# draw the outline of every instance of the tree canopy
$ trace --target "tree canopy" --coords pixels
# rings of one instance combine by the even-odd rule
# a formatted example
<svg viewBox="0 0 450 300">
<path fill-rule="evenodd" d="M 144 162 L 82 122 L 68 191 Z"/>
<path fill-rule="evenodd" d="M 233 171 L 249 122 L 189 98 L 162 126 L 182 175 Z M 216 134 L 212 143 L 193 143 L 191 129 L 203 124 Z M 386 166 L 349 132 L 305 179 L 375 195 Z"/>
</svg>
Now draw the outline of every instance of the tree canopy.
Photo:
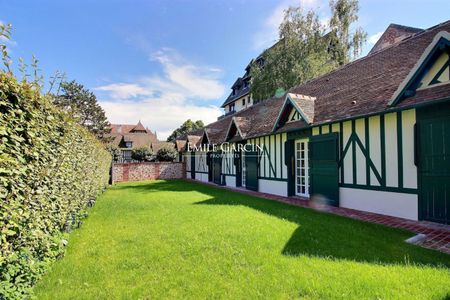
<svg viewBox="0 0 450 300">
<path fill-rule="evenodd" d="M 277 89 L 287 90 L 292 87 L 329 72 L 346 63 L 360 54 L 362 45 L 366 38 L 366 34 L 361 28 L 357 28 L 354 32 L 350 32 L 350 28 L 358 19 L 358 0 L 330 0 L 330 7 L 332 16 L 328 24 L 322 24 L 317 13 L 311 10 L 306 12 L 301 6 L 288 8 L 284 13 L 284 18 L 279 28 L 279 41 L 270 48 L 264 51 L 260 58 L 253 63 L 251 69 L 252 81 L 251 92 L 256 102 L 272 97 Z"/>
<path fill-rule="evenodd" d="M 179 137 L 191 131 L 199 129 L 204 127 L 204 124 L 202 120 L 198 120 L 194 122 L 190 119 L 187 119 L 181 126 L 174 130 L 170 136 L 167 139 L 168 142 L 173 142 Z"/>
<path fill-rule="evenodd" d="M 100 138 L 104 138 L 104 134 L 109 133 L 110 129 L 109 124 L 104 111 L 98 103 L 95 94 L 76 81 L 71 81 L 69 82 L 62 82 L 60 88 L 62 94 L 53 96 L 55 106 L 59 107 L 64 111 L 69 114 L 77 120 L 79 124 L 85 127 L 94 134 Z"/>
</svg>

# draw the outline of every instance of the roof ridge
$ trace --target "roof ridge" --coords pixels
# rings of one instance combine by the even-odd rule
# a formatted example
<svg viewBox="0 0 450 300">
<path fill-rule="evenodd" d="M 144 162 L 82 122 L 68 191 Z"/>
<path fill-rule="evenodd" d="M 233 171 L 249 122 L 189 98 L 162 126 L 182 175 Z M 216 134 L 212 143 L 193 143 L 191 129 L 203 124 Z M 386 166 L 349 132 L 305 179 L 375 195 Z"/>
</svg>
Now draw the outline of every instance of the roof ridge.
<svg viewBox="0 0 450 300">
<path fill-rule="evenodd" d="M 419 31 L 426 30 L 422 28 L 409 26 L 396 23 L 390 23 L 388 27 L 389 28 L 390 26 L 394 26 L 406 29 L 421 30 Z"/>
<path fill-rule="evenodd" d="M 393 23 L 389 24 L 392 25 L 401 26 L 407 28 L 420 29 L 421 31 L 414 33 L 413 33 L 409 36 L 395 43 L 389 45 L 381 49 L 368 54 L 365 57 L 373 55 L 381 52 L 387 49 L 391 48 L 409 40 L 418 36 L 429 32 L 440 26 L 447 25 L 445 24 L 450 23 L 450 19 L 446 21 L 442 22 L 431 27 L 424 29 L 413 27 L 401 25 Z"/>
</svg>

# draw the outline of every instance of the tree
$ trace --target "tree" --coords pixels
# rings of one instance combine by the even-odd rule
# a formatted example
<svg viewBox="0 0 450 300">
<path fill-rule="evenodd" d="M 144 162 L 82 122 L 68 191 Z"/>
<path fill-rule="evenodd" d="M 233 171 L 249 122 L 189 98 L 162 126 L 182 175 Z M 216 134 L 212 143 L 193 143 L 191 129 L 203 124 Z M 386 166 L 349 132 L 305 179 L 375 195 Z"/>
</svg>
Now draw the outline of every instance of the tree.
<svg viewBox="0 0 450 300">
<path fill-rule="evenodd" d="M 322 25 L 317 14 L 312 10 L 305 12 L 302 7 L 290 7 L 285 11 L 283 20 L 279 28 L 279 41 L 272 47 L 264 51 L 260 58 L 251 66 L 252 83 L 251 92 L 256 102 L 269 98 L 275 95 L 276 90 L 285 90 L 326 73 L 330 72 L 359 54 L 362 44 L 365 39 L 365 34 L 359 27 L 353 35 L 349 33 L 350 25 L 357 21 L 358 0 L 331 0 L 330 5 L 333 15 L 328 25 Z"/>
<path fill-rule="evenodd" d="M 279 28 L 279 41 L 273 46 L 265 51 L 262 55 L 262 63 L 253 64 L 251 69 L 252 79 L 252 93 L 253 97 L 256 101 L 266 99 L 275 95 L 277 89 L 287 90 L 293 86 L 300 84 L 314 77 L 330 71 L 335 67 L 333 62 L 330 62 L 326 41 L 323 37 L 325 34 L 325 28 L 320 22 L 318 15 L 313 10 L 305 13 L 301 7 L 290 7 L 285 12 L 284 18 Z"/>
<path fill-rule="evenodd" d="M 162 148 L 157 151 L 156 158 L 159 161 L 173 161 L 178 158 L 178 153 L 175 149 L 171 148 Z"/>
<path fill-rule="evenodd" d="M 352 59 L 357 58 L 361 53 L 362 47 L 367 38 L 367 33 L 360 27 L 355 29 L 354 33 L 349 32 L 351 25 L 358 20 L 358 10 L 359 12 L 358 0 L 330 0 L 329 4 L 332 12 L 332 15 L 329 26 L 331 31 L 330 40 L 331 47 L 330 50 L 332 57 L 339 65 L 343 65 L 347 63 Z"/>
<path fill-rule="evenodd" d="M 54 95 L 54 104 L 77 120 L 79 124 L 85 127 L 99 138 L 104 139 L 104 135 L 110 132 L 109 124 L 104 111 L 98 103 L 95 94 L 93 93 L 82 85 L 74 81 L 69 82 L 61 82 L 61 95 Z"/>
<path fill-rule="evenodd" d="M 133 149 L 131 155 L 132 159 L 139 161 L 153 161 L 155 157 L 153 152 L 150 148 L 143 146 L 145 147 L 141 147 Z"/>
<path fill-rule="evenodd" d="M 107 145 L 106 150 L 111 154 L 113 162 L 114 161 L 118 161 L 120 158 L 122 154 L 121 151 L 117 146 L 113 145 Z"/>
<path fill-rule="evenodd" d="M 199 120 L 198 120 L 194 122 L 190 119 L 189 119 L 183 123 L 179 128 L 175 129 L 172 133 L 167 139 L 168 142 L 174 142 L 177 138 L 194 130 L 196 130 L 204 127 L 204 125 L 203 121 Z"/>
</svg>

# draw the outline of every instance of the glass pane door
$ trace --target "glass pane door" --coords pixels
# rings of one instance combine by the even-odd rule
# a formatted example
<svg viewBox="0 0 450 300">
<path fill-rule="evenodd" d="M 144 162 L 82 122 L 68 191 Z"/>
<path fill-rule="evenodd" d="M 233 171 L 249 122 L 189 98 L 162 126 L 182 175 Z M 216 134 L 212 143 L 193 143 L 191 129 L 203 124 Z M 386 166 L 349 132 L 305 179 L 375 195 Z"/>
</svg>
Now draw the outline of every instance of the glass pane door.
<svg viewBox="0 0 450 300">
<path fill-rule="evenodd" d="M 296 195 L 307 197 L 309 197 L 309 175 L 308 152 L 308 140 L 297 140 L 295 144 L 296 174 Z"/>
</svg>

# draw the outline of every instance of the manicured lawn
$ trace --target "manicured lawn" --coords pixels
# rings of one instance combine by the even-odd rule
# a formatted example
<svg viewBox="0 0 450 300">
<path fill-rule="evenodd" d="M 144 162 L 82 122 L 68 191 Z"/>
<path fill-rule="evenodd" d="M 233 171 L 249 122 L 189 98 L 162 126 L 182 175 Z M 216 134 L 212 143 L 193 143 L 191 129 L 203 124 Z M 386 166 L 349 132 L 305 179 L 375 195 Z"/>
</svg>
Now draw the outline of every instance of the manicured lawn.
<svg viewBox="0 0 450 300">
<path fill-rule="evenodd" d="M 322 299 L 326 298 L 391 299 L 395 298 L 416 299 L 442 299 L 450 296 L 450 256 L 404 243 L 411 233 L 326 214 L 194 183 L 179 181 L 156 181 L 115 185 L 100 197 L 82 227 L 71 234 L 66 256 L 57 262 L 35 289 L 38 299 L 95 299 L 224 298 L 230 299 L 269 298 L 291 298 Z"/>
</svg>

